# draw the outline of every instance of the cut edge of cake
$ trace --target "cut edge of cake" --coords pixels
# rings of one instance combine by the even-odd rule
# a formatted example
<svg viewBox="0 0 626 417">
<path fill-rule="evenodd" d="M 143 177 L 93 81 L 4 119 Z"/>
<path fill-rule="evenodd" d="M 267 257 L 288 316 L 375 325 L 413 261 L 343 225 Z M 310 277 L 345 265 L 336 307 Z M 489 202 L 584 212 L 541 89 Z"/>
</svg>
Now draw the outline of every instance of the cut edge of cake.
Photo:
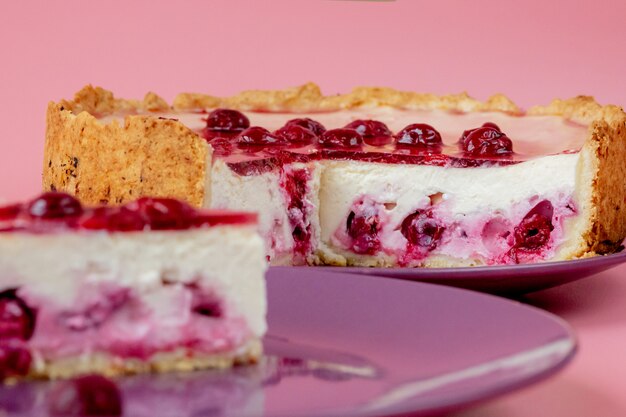
<svg viewBox="0 0 626 417">
<path fill-rule="evenodd" d="M 555 100 L 547 106 L 533 106 L 525 113 L 504 95 L 497 94 L 482 102 L 463 94 L 441 96 L 374 87 L 358 87 L 348 94 L 324 96 L 317 85 L 309 83 L 298 87 L 271 91 L 250 90 L 231 97 L 222 98 L 204 94 L 182 93 L 175 98 L 172 106 L 154 93 L 148 93 L 142 101 L 115 98 L 111 92 L 98 87 L 86 86 L 70 101 L 63 100 L 48 105 L 43 181 L 44 189 L 70 192 L 88 203 L 120 204 L 135 197 L 131 194 L 168 196 L 185 199 L 195 206 L 201 206 L 210 199 L 211 148 L 204 139 L 176 120 L 159 118 L 157 113 L 172 110 L 187 110 L 222 107 L 244 110 L 279 111 L 299 113 L 307 111 L 328 111 L 377 106 L 424 110 L 443 110 L 465 112 L 501 112 L 516 115 L 550 115 L 589 125 L 588 137 L 580 151 L 581 158 L 577 170 L 577 192 L 581 214 L 571 232 L 579 236 L 561 248 L 559 259 L 570 259 L 612 252 L 620 246 L 626 233 L 626 184 L 619 179 L 626 178 L 626 115 L 620 107 L 613 105 L 601 106 L 592 97 L 580 96 L 565 100 Z M 119 113 L 127 114 L 123 127 L 116 121 L 106 124 L 99 122 L 98 117 Z M 339 257 L 317 253 L 326 264 L 345 264 Z M 431 266 L 449 265 L 450 261 L 433 259 Z M 136 112 L 155 112 L 155 117 L 148 114 L 136 115 Z"/>
</svg>

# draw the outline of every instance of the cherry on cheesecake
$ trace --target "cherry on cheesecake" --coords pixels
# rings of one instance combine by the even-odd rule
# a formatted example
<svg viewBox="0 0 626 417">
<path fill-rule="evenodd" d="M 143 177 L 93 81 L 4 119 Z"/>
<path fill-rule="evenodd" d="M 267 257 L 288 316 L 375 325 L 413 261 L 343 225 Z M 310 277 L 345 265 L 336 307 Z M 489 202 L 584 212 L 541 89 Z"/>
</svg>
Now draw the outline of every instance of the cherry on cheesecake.
<svg viewBox="0 0 626 417">
<path fill-rule="evenodd" d="M 263 127 L 254 126 L 248 128 L 240 133 L 237 140 L 239 145 L 260 146 L 267 146 L 284 145 L 288 143 L 284 138 L 273 134 Z"/>
<path fill-rule="evenodd" d="M 46 192 L 41 195 L 30 202 L 27 209 L 28 214 L 33 218 L 50 219 L 57 219 L 80 216 L 83 212 L 83 208 L 78 200 L 69 194 L 58 192 Z"/>
<path fill-rule="evenodd" d="M 360 148 L 363 143 L 363 138 L 361 134 L 354 129 L 344 128 L 340 128 L 336 129 L 328 130 L 320 136 L 319 141 L 320 145 L 325 148 Z"/>
<path fill-rule="evenodd" d="M 351 122 L 346 125 L 345 128 L 354 129 L 362 136 L 365 143 L 374 146 L 381 146 L 389 143 L 392 139 L 392 134 L 387 125 L 382 122 L 375 120 L 365 120 L 359 119 Z"/>
<path fill-rule="evenodd" d="M 430 125 L 422 123 L 415 123 L 407 126 L 396 135 L 396 144 L 400 146 L 437 149 L 441 147 L 443 143 L 440 133 Z"/>
<path fill-rule="evenodd" d="M 206 120 L 206 128 L 213 131 L 224 132 L 238 132 L 250 127 L 250 121 L 244 114 L 236 110 L 220 108 L 210 112 Z"/>
<path fill-rule="evenodd" d="M 286 142 L 290 144 L 298 144 L 307 145 L 313 143 L 317 138 L 317 134 L 313 131 L 300 125 L 294 124 L 288 124 L 274 132 L 274 135 L 282 139 Z"/>
<path fill-rule="evenodd" d="M 493 124 L 488 125 L 486 124 L 481 127 L 464 132 L 460 140 L 460 146 L 466 155 L 477 157 L 499 157 L 511 155 L 513 151 L 512 141 Z"/>
<path fill-rule="evenodd" d="M 299 126 L 312 131 L 315 135 L 319 136 L 327 130 L 322 124 L 312 119 L 308 118 L 296 118 L 290 120 L 286 122 L 285 126 Z"/>
</svg>

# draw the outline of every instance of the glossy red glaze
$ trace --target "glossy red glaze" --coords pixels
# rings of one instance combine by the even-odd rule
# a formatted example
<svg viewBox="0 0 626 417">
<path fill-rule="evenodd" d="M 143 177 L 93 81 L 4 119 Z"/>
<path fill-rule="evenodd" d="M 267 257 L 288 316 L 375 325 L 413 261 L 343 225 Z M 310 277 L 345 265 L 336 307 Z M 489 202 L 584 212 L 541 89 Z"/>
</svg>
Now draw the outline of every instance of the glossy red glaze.
<svg viewBox="0 0 626 417">
<path fill-rule="evenodd" d="M 92 230 L 105 230 L 113 232 L 126 232 L 148 230 L 181 230 L 198 227 L 231 224 L 230 225 L 256 223 L 257 217 L 255 213 L 236 212 L 212 210 L 205 211 L 196 209 L 184 202 L 167 198 L 142 198 L 122 206 L 116 207 L 83 207 L 79 205 L 77 209 L 67 210 L 65 217 L 58 215 L 59 211 L 55 211 L 55 217 L 32 217 L 31 210 L 33 203 L 22 205 L 13 205 L 6 208 L 0 208 L 0 213 L 12 213 L 8 216 L 0 217 L 0 232 L 20 231 L 38 233 L 52 232 L 67 229 Z M 41 201 L 41 196 L 32 201 L 37 202 Z M 18 211 L 15 207 L 20 207 Z M 80 215 L 75 214 L 80 211 Z"/>
<path fill-rule="evenodd" d="M 368 135 L 385 134 L 389 131 L 383 123 L 373 120 L 357 120 L 347 125 L 355 128 L 345 128 L 326 131 L 322 125 L 309 118 L 291 119 L 286 125 L 273 133 L 280 141 L 260 139 L 257 145 L 239 144 L 239 136 L 221 132 L 200 132 L 214 148 L 214 154 L 225 161 L 232 170 L 240 175 L 256 175 L 279 169 L 285 164 L 328 159 L 335 160 L 351 160 L 377 163 L 423 165 L 464 168 L 486 166 L 498 166 L 516 164 L 524 161 L 523 157 L 506 152 L 510 139 L 499 132 L 497 125 L 487 122 L 480 128 L 465 131 L 460 141 L 465 140 L 467 135 L 479 129 L 484 129 L 500 133 L 498 142 L 473 144 L 477 147 L 476 156 L 459 148 L 442 144 L 440 134 L 431 126 L 424 124 L 411 124 L 394 136 L 374 136 Z M 308 131 L 324 133 L 317 140 Z M 256 128 L 261 136 L 270 133 Z M 505 153 L 498 147 L 504 146 Z"/>
</svg>

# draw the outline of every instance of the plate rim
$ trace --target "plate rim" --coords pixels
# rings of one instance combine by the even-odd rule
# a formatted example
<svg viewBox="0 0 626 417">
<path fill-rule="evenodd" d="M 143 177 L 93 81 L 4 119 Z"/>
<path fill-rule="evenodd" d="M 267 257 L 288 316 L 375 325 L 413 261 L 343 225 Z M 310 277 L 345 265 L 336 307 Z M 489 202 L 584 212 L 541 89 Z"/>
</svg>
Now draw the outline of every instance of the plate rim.
<svg viewBox="0 0 626 417">
<path fill-rule="evenodd" d="M 507 304 L 511 308 L 518 307 L 540 316 L 542 320 L 549 320 L 558 325 L 563 332 L 563 336 L 540 346 L 544 347 L 558 341 L 569 342 L 567 351 L 541 370 L 525 377 L 517 377 L 506 384 L 480 388 L 459 396 L 457 395 L 445 400 L 445 405 L 415 407 L 406 402 L 397 407 L 373 413 L 361 412 L 350 414 L 351 417 L 390 417 L 403 415 L 422 416 L 439 415 L 443 413 L 465 408 L 482 403 L 529 386 L 544 380 L 556 374 L 568 365 L 576 355 L 580 348 L 577 336 L 572 326 L 563 318 L 538 307 L 492 294 L 450 286 L 445 286 L 428 282 L 406 282 L 406 280 L 387 280 L 385 284 L 381 283 L 377 285 L 397 285 L 424 286 L 446 292 L 455 292 L 462 293 L 467 296 L 482 298 L 491 302 Z M 306 414 L 314 417 L 335 417 L 341 415 L 341 410 Z M 347 272 L 338 273 L 327 271 L 333 275 L 332 279 L 355 279 L 355 274 Z M 512 355 L 497 358 L 491 361 L 481 363 L 481 365 L 537 350 L 539 347 L 519 351 Z M 369 274 L 358 278 L 378 281 L 379 277 Z M 310 273 L 316 274 L 321 271 L 311 269 Z M 267 273 L 272 273 L 270 269 Z"/>
</svg>

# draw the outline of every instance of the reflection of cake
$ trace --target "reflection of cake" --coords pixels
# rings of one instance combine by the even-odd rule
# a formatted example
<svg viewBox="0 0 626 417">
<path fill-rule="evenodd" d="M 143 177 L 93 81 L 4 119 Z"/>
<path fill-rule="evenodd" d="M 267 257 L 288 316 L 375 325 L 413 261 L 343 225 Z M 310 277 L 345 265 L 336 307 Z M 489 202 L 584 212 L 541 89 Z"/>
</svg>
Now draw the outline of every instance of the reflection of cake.
<svg viewBox="0 0 626 417">
<path fill-rule="evenodd" d="M 260 338 L 265 331 L 265 296 L 263 243 L 256 233 L 256 214 L 199 210 L 173 199 L 143 198 L 119 207 L 86 208 L 70 195 L 55 192 L 44 194 L 30 202 L 0 208 L 0 369 L 2 378 L 23 375 L 61 377 L 88 372 L 112 374 L 153 370 L 159 371 L 228 366 L 256 361 L 261 351 Z"/>
<path fill-rule="evenodd" d="M 180 94 L 172 107 L 151 93 L 142 102 L 121 100 L 104 90 L 86 86 L 73 100 L 49 104 L 44 169 L 44 188 L 68 191 L 91 203 L 122 203 L 139 195 L 176 196 L 198 206 L 259 211 L 260 230 L 273 263 L 435 266 L 520 263 L 574 258 L 612 251 L 626 235 L 626 165 L 626 114 L 616 106 L 600 106 L 586 96 L 533 108 L 524 114 L 504 96 L 495 96 L 483 104 L 463 95 L 442 97 L 365 87 L 346 95 L 324 97 L 312 84 L 291 90 L 268 92 L 255 91 L 224 99 L 195 94 Z"/>
</svg>

